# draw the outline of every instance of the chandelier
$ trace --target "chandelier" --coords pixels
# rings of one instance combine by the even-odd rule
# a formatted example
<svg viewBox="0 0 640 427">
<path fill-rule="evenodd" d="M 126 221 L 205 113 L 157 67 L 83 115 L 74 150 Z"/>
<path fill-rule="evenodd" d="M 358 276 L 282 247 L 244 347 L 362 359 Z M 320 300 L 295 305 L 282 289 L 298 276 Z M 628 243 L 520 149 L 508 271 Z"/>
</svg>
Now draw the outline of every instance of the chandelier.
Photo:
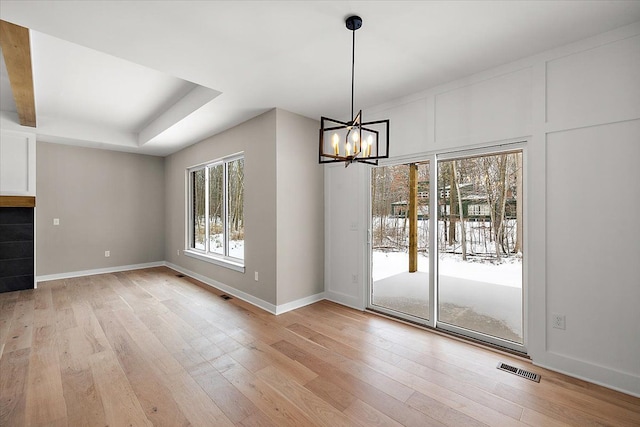
<svg viewBox="0 0 640 427">
<path fill-rule="evenodd" d="M 362 25 L 362 19 L 358 16 L 351 16 L 346 19 L 346 28 L 352 31 L 351 93 L 351 114 L 352 120 L 346 122 L 321 116 L 321 124 L 319 140 L 319 163 L 328 163 L 345 162 L 345 167 L 355 162 L 377 165 L 380 158 L 389 158 L 389 120 L 381 120 L 363 123 L 361 109 L 354 117 L 354 86 L 355 50 L 355 33 Z"/>
</svg>

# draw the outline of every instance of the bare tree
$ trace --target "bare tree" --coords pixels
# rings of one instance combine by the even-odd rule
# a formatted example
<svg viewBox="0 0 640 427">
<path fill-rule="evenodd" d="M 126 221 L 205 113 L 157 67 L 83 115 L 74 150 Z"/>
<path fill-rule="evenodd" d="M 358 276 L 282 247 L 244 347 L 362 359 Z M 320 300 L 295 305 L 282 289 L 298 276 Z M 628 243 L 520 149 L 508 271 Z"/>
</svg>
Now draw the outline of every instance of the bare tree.
<svg viewBox="0 0 640 427">
<path fill-rule="evenodd" d="M 516 201 L 516 239 L 513 252 L 518 253 L 522 252 L 523 226 L 523 169 L 522 171 L 523 165 L 522 153 L 515 153 L 516 161 L 516 191 L 515 195 Z"/>
<path fill-rule="evenodd" d="M 456 161 L 452 161 L 451 164 L 453 183 L 456 184 L 451 186 L 452 189 L 455 188 L 458 195 L 458 206 L 461 230 L 460 234 L 461 238 L 461 245 L 462 257 L 463 261 L 467 261 L 466 235 L 465 225 L 464 220 L 464 214 L 462 202 L 462 197 L 460 197 L 460 190 L 459 177 L 457 171 L 456 165 Z M 454 223 L 452 221 L 452 227 L 455 227 Z"/>
<path fill-rule="evenodd" d="M 457 204 L 459 191 L 456 173 L 455 160 L 448 163 L 449 175 L 449 219 L 450 223 L 449 227 L 448 240 L 450 245 L 454 245 L 457 240 L 456 237 L 456 224 Z"/>
</svg>

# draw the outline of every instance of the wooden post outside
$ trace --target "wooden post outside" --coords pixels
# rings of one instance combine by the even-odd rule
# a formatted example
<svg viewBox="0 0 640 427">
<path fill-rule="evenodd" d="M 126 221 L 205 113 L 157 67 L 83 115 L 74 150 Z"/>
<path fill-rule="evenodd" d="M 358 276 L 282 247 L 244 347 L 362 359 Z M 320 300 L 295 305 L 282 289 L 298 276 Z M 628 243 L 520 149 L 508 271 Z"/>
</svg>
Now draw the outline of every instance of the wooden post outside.
<svg viewBox="0 0 640 427">
<path fill-rule="evenodd" d="M 413 163 L 409 165 L 409 213 L 408 211 L 409 219 L 409 272 L 412 273 L 417 271 L 418 267 L 418 213 L 417 188 L 417 165 Z"/>
</svg>

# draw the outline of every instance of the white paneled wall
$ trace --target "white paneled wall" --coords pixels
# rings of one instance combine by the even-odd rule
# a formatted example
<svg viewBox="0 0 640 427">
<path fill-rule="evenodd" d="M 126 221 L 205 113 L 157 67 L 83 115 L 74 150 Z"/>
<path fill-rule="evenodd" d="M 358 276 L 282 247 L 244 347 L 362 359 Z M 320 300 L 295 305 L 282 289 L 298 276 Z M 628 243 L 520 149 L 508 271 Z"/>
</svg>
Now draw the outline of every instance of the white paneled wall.
<svg viewBox="0 0 640 427">
<path fill-rule="evenodd" d="M 3 130 L 0 134 L 0 195 L 21 195 L 36 196 L 36 163 L 35 134 Z"/>
<path fill-rule="evenodd" d="M 640 22 L 629 26 L 422 92 L 364 112 L 365 119 L 391 118 L 391 156 L 399 161 L 408 157 L 495 145 L 505 141 L 527 141 L 526 165 L 528 186 L 526 259 L 527 348 L 534 363 L 640 396 L 640 243 L 640 222 L 637 218 L 640 206 Z M 364 309 L 366 287 L 369 166 L 353 165 L 347 168 L 331 166 L 325 172 L 325 291 L 329 300 Z M 566 314 L 566 330 L 552 329 L 550 319 L 552 313 Z"/>
<path fill-rule="evenodd" d="M 449 91 L 435 95 L 435 149 L 454 148 L 475 143 L 497 141 L 531 134 L 532 87 L 530 67 Z"/>
<path fill-rule="evenodd" d="M 365 256 L 367 224 L 364 216 L 366 199 L 368 192 L 361 189 L 366 188 L 365 175 L 369 170 L 369 166 L 359 165 L 352 165 L 347 168 L 341 165 L 333 165 L 325 168 L 325 296 L 329 299 L 354 308 L 363 308 L 365 301 L 364 297 L 365 293 L 364 278 L 366 272 L 364 260 Z"/>
<path fill-rule="evenodd" d="M 366 122 L 378 120 L 389 119 L 390 123 L 389 131 L 395 141 L 401 141 L 400 145 L 394 142 L 393 151 L 393 156 L 396 157 L 404 155 L 409 155 L 419 152 L 424 151 L 429 139 L 429 128 L 433 128 L 428 110 L 427 100 L 423 98 L 373 113 L 363 112 L 363 120 Z"/>
<path fill-rule="evenodd" d="M 640 264 L 638 260 L 640 249 L 640 222 L 636 217 L 640 204 L 640 119 L 558 132 L 547 136 L 547 250 L 547 310 L 551 313 L 564 313 L 567 319 L 567 330 L 548 329 L 547 351 L 566 358 L 581 360 L 587 359 L 590 363 L 611 370 L 637 376 L 640 372 Z"/>
<path fill-rule="evenodd" d="M 640 116 L 640 36 L 639 35 L 568 55 L 547 62 L 547 122 L 553 129 L 564 129 L 633 119 Z"/>
</svg>

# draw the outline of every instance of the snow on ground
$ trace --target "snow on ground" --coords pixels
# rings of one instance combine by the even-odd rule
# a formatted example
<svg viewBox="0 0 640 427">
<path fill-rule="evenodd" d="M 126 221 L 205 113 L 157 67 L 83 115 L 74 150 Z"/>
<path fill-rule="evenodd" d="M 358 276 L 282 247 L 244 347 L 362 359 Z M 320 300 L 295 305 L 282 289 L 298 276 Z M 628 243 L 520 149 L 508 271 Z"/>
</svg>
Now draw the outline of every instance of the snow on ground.
<svg viewBox="0 0 640 427">
<path fill-rule="evenodd" d="M 229 254 L 230 256 L 235 258 L 244 259 L 244 240 L 238 240 L 234 241 L 230 241 L 229 244 L 230 248 L 229 249 Z"/>
<path fill-rule="evenodd" d="M 244 240 L 230 240 L 229 243 L 229 256 L 240 259 L 244 259 Z M 223 234 L 214 234 L 210 236 L 210 250 L 212 253 L 223 254 Z M 196 243 L 195 247 L 198 249 L 205 250 L 204 243 Z"/>
<path fill-rule="evenodd" d="M 500 264 L 494 264 L 487 261 L 483 262 L 471 261 L 463 262 L 460 255 L 444 253 L 439 256 L 438 263 L 439 274 L 448 276 L 520 288 L 522 287 L 522 266 L 520 258 L 511 258 Z M 373 282 L 408 271 L 409 256 L 407 252 L 393 252 L 373 251 Z M 418 266 L 418 271 L 428 273 L 429 269 L 429 260 L 427 256 L 419 253 Z"/>
<path fill-rule="evenodd" d="M 507 259 L 498 265 L 486 260 L 462 261 L 461 256 L 453 254 L 441 254 L 438 261 L 439 269 L 439 282 L 440 320 L 499 337 L 520 342 L 522 335 L 522 266 L 520 258 Z M 408 273 L 408 253 L 373 251 L 373 285 L 374 303 L 393 309 L 426 318 L 428 311 L 429 288 L 428 257 L 420 253 L 417 273 Z M 464 320 L 453 314 L 460 310 L 463 315 L 467 308 L 478 315 L 476 321 L 459 323 Z M 478 323 L 481 319 L 486 324 Z"/>
</svg>

